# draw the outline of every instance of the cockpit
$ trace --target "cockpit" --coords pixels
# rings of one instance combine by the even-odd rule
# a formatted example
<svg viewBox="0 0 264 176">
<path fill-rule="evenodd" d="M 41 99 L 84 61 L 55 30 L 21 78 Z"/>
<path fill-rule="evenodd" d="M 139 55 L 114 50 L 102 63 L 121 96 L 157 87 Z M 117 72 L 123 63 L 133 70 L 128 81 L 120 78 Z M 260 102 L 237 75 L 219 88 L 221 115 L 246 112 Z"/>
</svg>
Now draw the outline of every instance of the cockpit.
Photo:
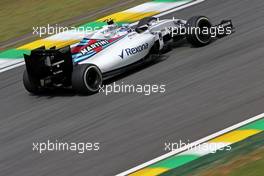
<svg viewBox="0 0 264 176">
<path fill-rule="evenodd" d="M 104 27 L 93 34 L 92 38 L 99 39 L 107 39 L 116 38 L 127 34 L 133 30 L 129 27 L 129 24 L 124 24 L 120 27 L 115 23 L 112 24 L 108 25 L 104 26 Z"/>
</svg>

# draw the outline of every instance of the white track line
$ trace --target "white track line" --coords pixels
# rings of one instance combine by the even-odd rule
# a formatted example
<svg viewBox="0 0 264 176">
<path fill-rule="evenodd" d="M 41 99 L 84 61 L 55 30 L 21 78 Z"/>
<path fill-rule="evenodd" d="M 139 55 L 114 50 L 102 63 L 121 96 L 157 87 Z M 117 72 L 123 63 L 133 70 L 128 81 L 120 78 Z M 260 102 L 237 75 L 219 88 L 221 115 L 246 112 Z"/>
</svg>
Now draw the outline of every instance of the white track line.
<svg viewBox="0 0 264 176">
<path fill-rule="evenodd" d="M 203 138 L 196 141 L 186 146 L 175 150 L 163 155 L 152 160 L 135 167 L 119 174 L 115 176 L 125 176 L 129 174 L 133 173 L 144 168 L 160 161 L 187 150 L 187 149 L 201 144 L 217 137 L 234 130 L 250 123 L 260 119 L 264 117 L 264 113 L 263 113 L 241 122 L 225 129 L 215 133 Z"/>
<path fill-rule="evenodd" d="M 154 16 L 156 17 L 160 17 L 174 12 L 177 11 L 181 10 L 194 5 L 204 2 L 206 0 L 195 0 L 195 1 L 188 3 L 184 5 L 182 5 L 180 6 L 165 12 L 161 13 L 157 15 Z"/>
<path fill-rule="evenodd" d="M 180 6 L 167 11 L 166 11 L 154 16 L 154 17 L 158 18 L 174 12 L 181 10 L 194 5 L 204 2 L 206 0 L 197 0 L 192 2 L 191 2 L 184 5 L 182 5 Z M 138 24 L 138 20 L 137 22 L 132 23 L 129 25 L 133 26 Z"/>
<path fill-rule="evenodd" d="M 23 65 L 25 64 L 23 60 L 20 61 L 14 64 L 11 64 L 11 65 L 4 68 L 2 68 L 0 69 L 0 73 L 3 73 L 4 72 L 12 69 Z"/>
</svg>

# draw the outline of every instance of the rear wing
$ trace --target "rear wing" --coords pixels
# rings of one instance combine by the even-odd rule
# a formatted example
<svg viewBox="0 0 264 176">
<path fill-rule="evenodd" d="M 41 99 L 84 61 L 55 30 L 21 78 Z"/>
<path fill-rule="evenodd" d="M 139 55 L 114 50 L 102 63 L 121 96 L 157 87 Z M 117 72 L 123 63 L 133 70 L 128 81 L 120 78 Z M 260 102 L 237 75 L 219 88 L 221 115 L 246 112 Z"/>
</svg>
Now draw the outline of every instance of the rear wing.
<svg viewBox="0 0 264 176">
<path fill-rule="evenodd" d="M 60 49 L 57 49 L 53 47 L 49 49 L 45 49 L 45 47 L 42 47 L 32 50 L 30 55 L 28 55 L 24 54 L 24 57 L 28 74 L 33 76 L 43 82 L 43 86 L 49 82 L 51 82 L 61 84 L 66 84 L 70 83 L 71 79 L 71 74 L 73 69 L 72 56 L 70 48 L 70 46 L 65 47 Z"/>
</svg>

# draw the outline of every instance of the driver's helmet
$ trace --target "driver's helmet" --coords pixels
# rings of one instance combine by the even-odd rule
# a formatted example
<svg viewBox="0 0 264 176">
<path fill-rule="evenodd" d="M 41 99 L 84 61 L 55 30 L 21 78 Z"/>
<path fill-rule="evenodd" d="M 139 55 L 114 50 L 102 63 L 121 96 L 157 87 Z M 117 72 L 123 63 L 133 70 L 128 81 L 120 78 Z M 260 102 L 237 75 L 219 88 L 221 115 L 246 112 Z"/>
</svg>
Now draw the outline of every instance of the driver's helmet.
<svg viewBox="0 0 264 176">
<path fill-rule="evenodd" d="M 131 29 L 129 24 L 122 24 L 122 25 L 119 30 L 119 32 L 130 32 L 133 30 Z"/>
<path fill-rule="evenodd" d="M 103 34 L 105 38 L 111 38 L 116 35 L 118 27 L 116 24 L 112 24 L 110 25 L 104 26 L 102 30 L 102 34 Z"/>
<path fill-rule="evenodd" d="M 109 31 L 113 31 L 117 29 L 118 29 L 118 25 L 114 23 L 114 24 L 109 25 L 107 26 L 109 30 Z"/>
</svg>

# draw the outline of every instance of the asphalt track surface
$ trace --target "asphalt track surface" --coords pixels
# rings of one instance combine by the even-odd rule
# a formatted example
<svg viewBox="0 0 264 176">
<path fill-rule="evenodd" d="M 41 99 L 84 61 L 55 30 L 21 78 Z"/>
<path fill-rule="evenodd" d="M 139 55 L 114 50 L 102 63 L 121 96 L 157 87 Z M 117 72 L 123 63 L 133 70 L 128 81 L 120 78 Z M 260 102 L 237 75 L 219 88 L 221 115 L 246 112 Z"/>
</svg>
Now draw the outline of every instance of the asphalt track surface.
<svg viewBox="0 0 264 176">
<path fill-rule="evenodd" d="M 0 175 L 11 176 L 31 176 L 40 175 L 59 176 L 71 175 L 80 176 L 87 175 L 91 176 L 114 175 L 147 161 L 164 154 L 164 142 L 193 141 L 208 135 L 263 112 L 264 96 L 264 61 L 263 57 L 264 35 L 264 0 L 209 0 L 203 3 L 172 14 L 180 18 L 186 18 L 200 14 L 208 16 L 215 22 L 219 21 L 223 18 L 231 18 L 236 26 L 236 33 L 203 48 L 192 48 L 185 44 L 164 55 L 159 63 L 138 71 L 125 77 L 116 83 L 140 84 L 151 83 L 166 84 L 166 93 L 147 96 L 131 94 L 112 94 L 108 96 L 101 94 L 86 97 L 67 93 L 54 94 L 42 96 L 31 96 L 24 90 L 21 79 L 23 67 L 17 68 L 0 74 L 0 170 Z M 44 141 L 54 139 L 72 142 L 101 142 L 101 148 L 100 152 L 88 152 L 84 154 L 77 154 L 73 152 L 53 152 L 41 154 L 32 151 L 32 142 Z"/>
</svg>

